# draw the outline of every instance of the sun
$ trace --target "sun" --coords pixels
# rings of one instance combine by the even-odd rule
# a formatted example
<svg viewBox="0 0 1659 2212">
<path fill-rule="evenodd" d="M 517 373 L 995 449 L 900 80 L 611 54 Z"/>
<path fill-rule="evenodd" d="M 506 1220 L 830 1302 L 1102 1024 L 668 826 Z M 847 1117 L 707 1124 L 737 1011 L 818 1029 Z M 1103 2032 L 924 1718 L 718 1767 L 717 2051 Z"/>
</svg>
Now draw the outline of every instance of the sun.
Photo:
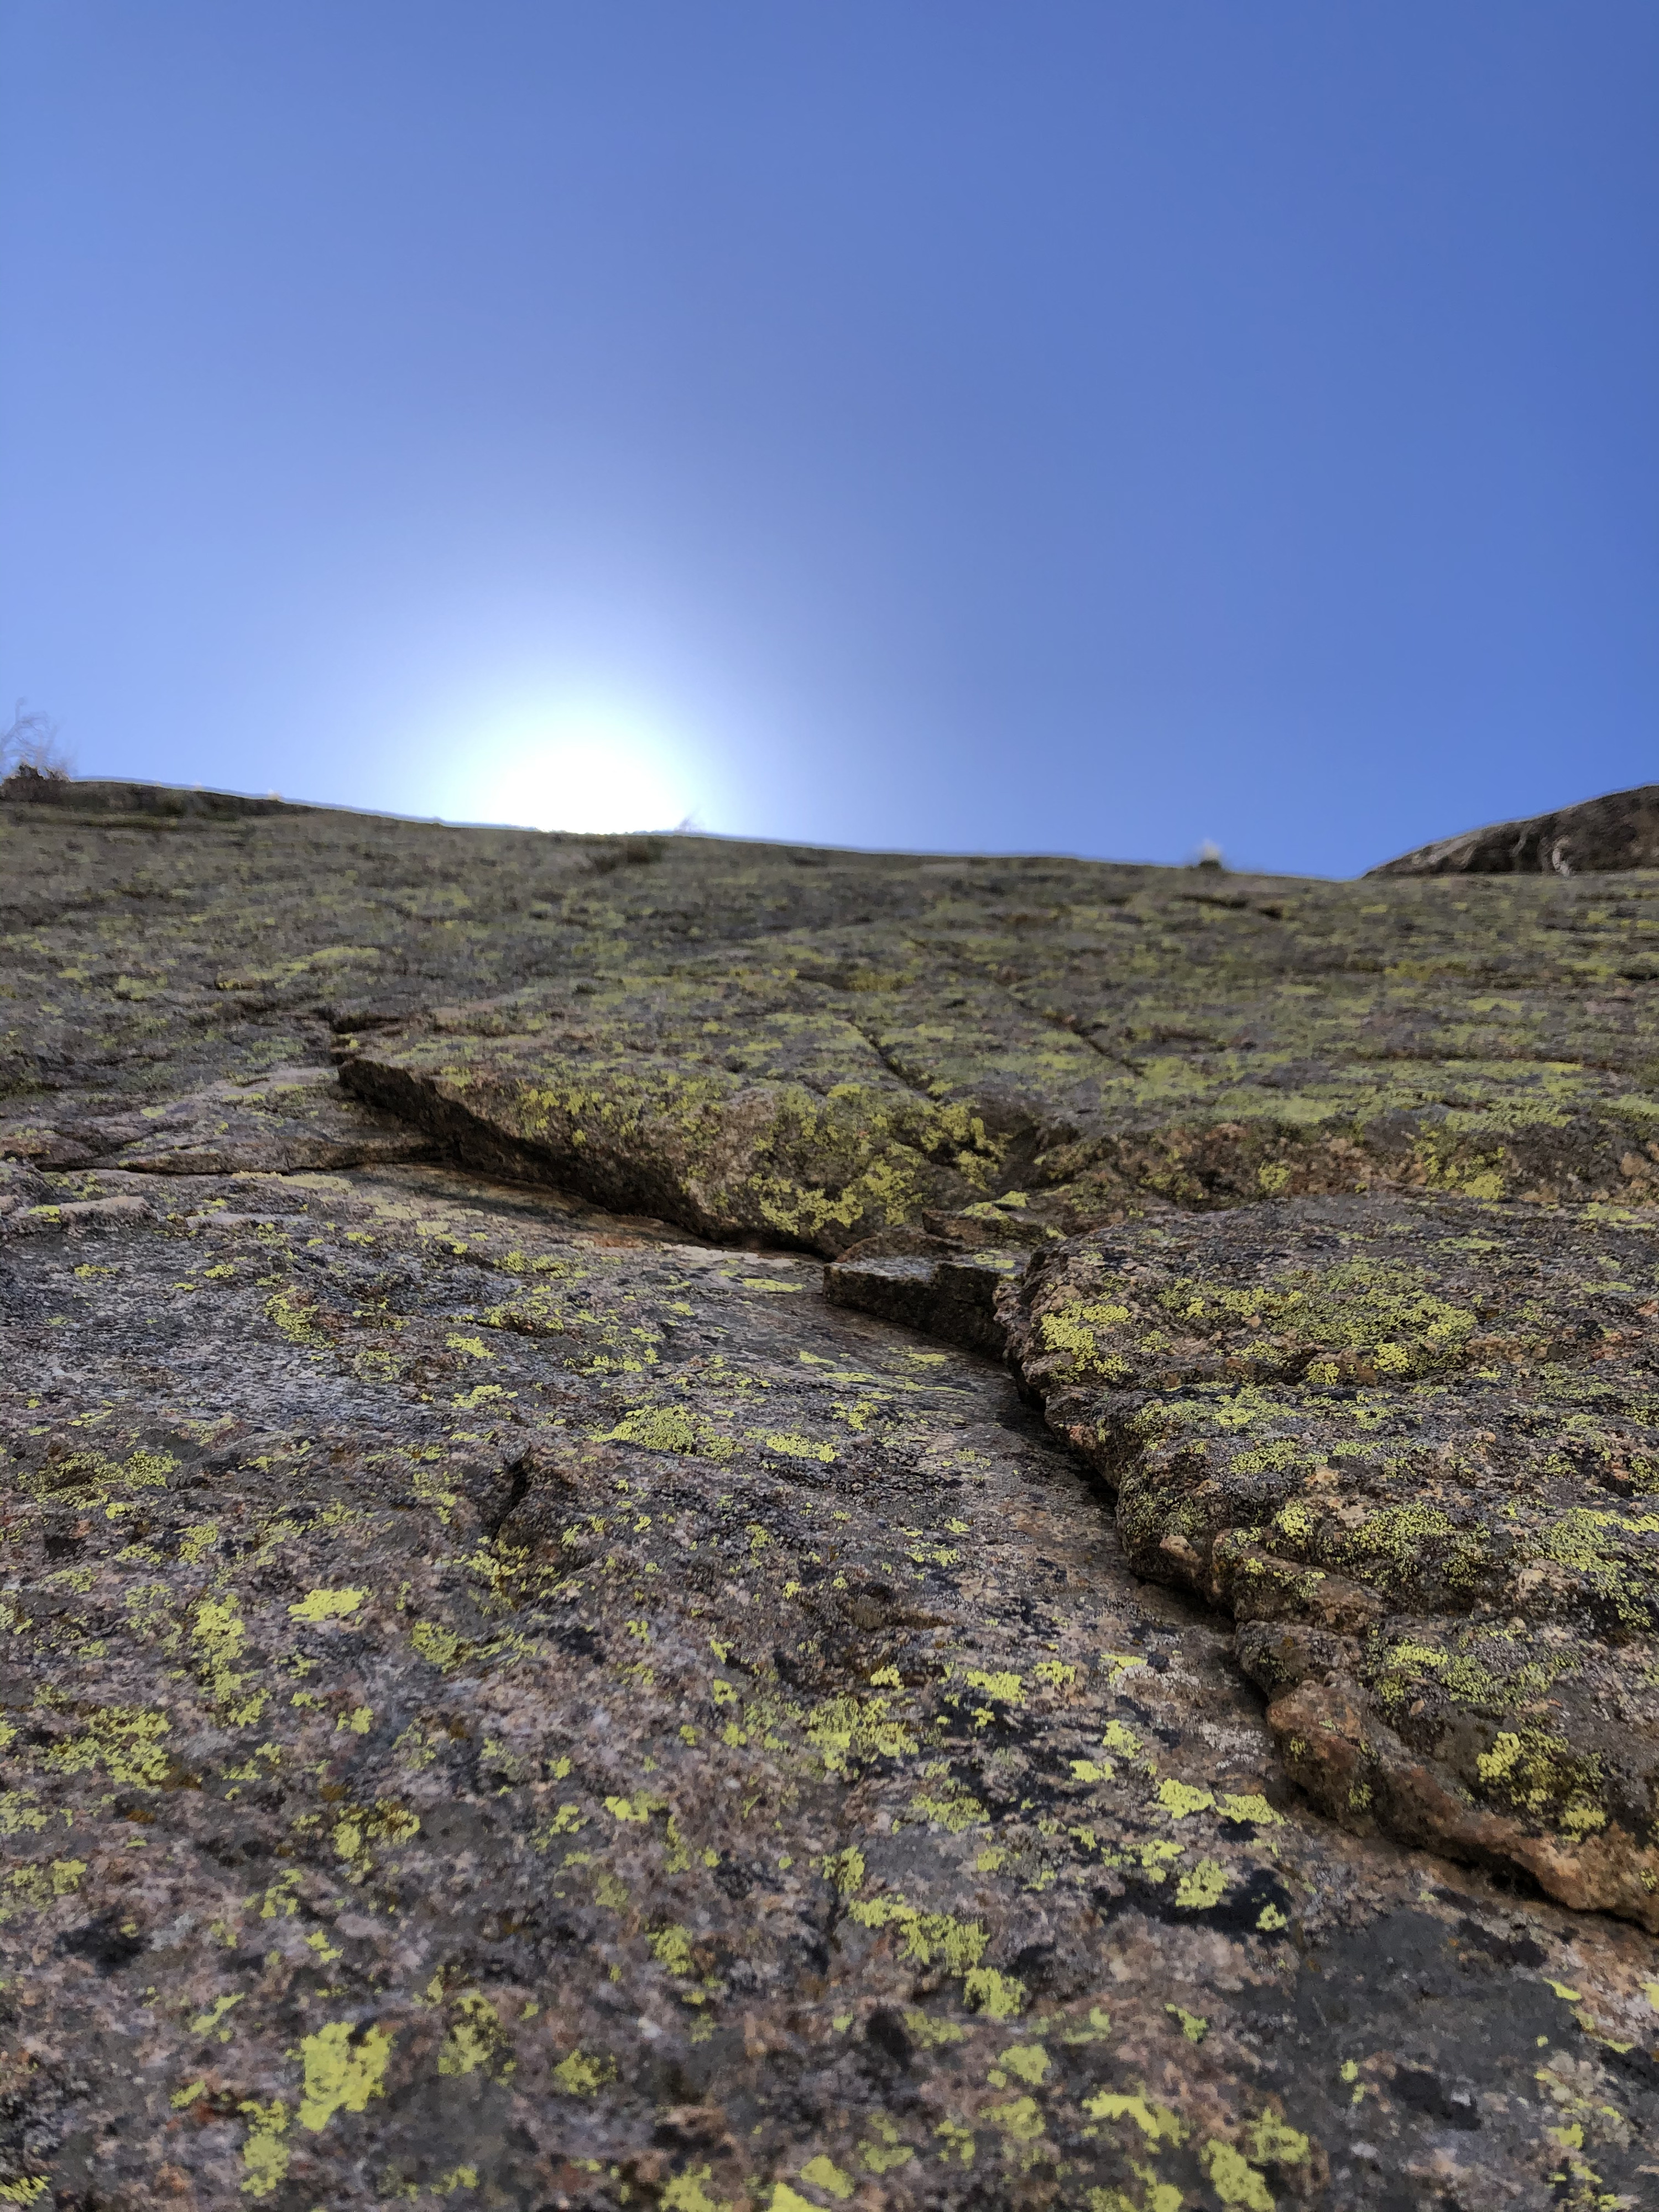
<svg viewBox="0 0 1659 2212">
<path fill-rule="evenodd" d="M 693 774 L 682 749 L 645 719 L 611 706 L 586 705 L 560 708 L 477 745 L 467 808 L 472 817 L 544 830 L 592 833 L 671 829 L 688 817 L 696 801 Z"/>
</svg>

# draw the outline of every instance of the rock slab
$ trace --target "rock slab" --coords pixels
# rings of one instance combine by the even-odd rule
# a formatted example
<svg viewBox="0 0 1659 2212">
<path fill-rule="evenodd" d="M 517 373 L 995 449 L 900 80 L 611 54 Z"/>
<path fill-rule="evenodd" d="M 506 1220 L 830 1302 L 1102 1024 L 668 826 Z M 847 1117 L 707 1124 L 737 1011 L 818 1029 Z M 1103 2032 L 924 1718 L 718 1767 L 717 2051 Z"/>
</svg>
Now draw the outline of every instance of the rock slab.
<svg viewBox="0 0 1659 2212">
<path fill-rule="evenodd" d="M 1296 884 L 1058 861 L 927 861 L 708 842 L 559 838 L 71 789 L 51 806 L 0 807 L 5 990 L 0 1045 L 0 1443 L 6 1471 L 0 1726 L 0 2203 L 79 2208 L 478 2206 L 765 2212 L 890 2208 L 1642 2207 L 1659 2163 L 1659 1948 L 1651 1932 L 1655 994 L 1644 879 Z"/>
</svg>

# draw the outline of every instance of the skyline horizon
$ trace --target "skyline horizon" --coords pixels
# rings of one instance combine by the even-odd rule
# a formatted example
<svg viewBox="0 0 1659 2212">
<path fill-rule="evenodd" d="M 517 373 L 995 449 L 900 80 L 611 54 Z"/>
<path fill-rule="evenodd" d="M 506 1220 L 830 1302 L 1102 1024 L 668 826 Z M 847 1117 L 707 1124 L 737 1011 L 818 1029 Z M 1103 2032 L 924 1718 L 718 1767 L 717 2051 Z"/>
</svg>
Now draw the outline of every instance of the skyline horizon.
<svg viewBox="0 0 1659 2212">
<path fill-rule="evenodd" d="M 1396 0 L 1397 5 L 1048 0 L 1014 16 L 989 0 L 777 9 L 759 0 L 453 9 L 441 0 L 226 11 L 208 0 L 20 0 L 0 13 L 0 58 L 15 112 L 0 150 L 0 244 L 17 342 L 0 366 L 0 692 L 49 706 L 86 772 L 313 791 L 325 803 L 584 825 L 693 814 L 720 832 L 896 849 L 1076 848 L 1177 863 L 1206 838 L 1260 869 L 1347 875 L 1464 823 L 1525 817 L 1653 775 L 1659 700 L 1659 12 L 1632 0 L 1565 14 L 1539 0 Z"/>
<path fill-rule="evenodd" d="M 82 776 L 70 763 L 50 773 L 70 783 L 96 783 L 272 802 L 305 811 L 345 813 L 416 826 L 507 831 L 567 838 L 633 839 L 701 838 L 713 842 L 805 848 L 811 850 L 886 857 L 986 860 L 1054 860 L 1112 866 L 1188 871 L 1212 870 L 1224 874 L 1340 884 L 1361 880 L 1386 865 L 1474 832 L 1521 826 L 1539 816 L 1510 817 L 1462 824 L 1346 875 L 1260 866 L 1231 859 L 1214 842 L 1205 838 L 1184 858 L 1174 860 L 1074 850 L 1059 845 L 986 848 L 861 842 L 787 836 L 763 831 L 726 830 L 703 824 L 691 816 L 672 823 L 639 822 L 604 829 L 572 829 L 491 817 L 417 813 L 392 807 L 306 798 L 273 789 L 265 792 L 199 781 L 181 784 L 120 775 Z M 1657 783 L 1585 794 L 1561 807 L 1538 810 L 1541 817 L 1601 800 L 1659 789 Z"/>
</svg>

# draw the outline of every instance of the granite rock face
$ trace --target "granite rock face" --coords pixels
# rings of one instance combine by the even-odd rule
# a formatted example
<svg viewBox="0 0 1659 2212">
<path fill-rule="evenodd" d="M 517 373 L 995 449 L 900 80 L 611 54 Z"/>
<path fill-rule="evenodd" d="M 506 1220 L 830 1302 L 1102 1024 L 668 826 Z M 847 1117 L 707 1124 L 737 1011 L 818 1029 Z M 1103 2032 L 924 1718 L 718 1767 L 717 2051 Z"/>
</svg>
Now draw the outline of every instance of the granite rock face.
<svg viewBox="0 0 1659 2212">
<path fill-rule="evenodd" d="M 1273 1699 L 1267 1718 L 1292 1775 L 1336 1819 L 1527 1872 L 1565 1904 L 1613 1910 L 1659 1929 L 1659 1270 L 1650 1227 L 1595 1208 L 1530 1208 L 1395 1197 L 1280 1202 L 1077 1239 L 1040 1258 L 1006 1307 L 1015 1361 L 1052 1425 L 1097 1466 L 1113 1489 L 1125 1554 L 1140 1572 L 1188 1586 L 1235 1617 L 1240 1662 Z"/>
<path fill-rule="evenodd" d="M 1408 853 L 1371 871 L 1373 876 L 1543 873 L 1565 876 L 1648 869 L 1659 866 L 1659 785 L 1605 795 L 1547 814 L 1460 834 Z"/>
<path fill-rule="evenodd" d="M 814 899 L 784 878 L 770 925 L 708 951 L 682 919 L 678 945 L 617 915 L 620 940 L 580 939 L 587 970 L 427 1011 L 357 1036 L 342 1070 L 348 1091 L 425 1127 L 458 1157 L 556 1177 L 608 1206 L 641 1206 L 713 1237 L 757 1236 L 829 1254 L 895 1226 L 1010 1208 L 1066 1228 L 1153 1197 L 1191 1206 L 1392 1185 L 1540 1200 L 1648 1200 L 1658 1188 L 1652 977 L 1659 975 L 1658 907 L 1640 879 L 1619 899 L 1495 886 L 1476 921 L 1449 887 L 1423 885 L 1385 901 L 1353 885 L 1210 885 L 1186 872 L 1012 862 L 1002 871 L 849 855 Z M 838 886 L 856 919 L 811 910 Z M 645 880 L 660 898 L 678 887 L 665 864 Z"/>
<path fill-rule="evenodd" d="M 1656 994 L 1645 882 L 1283 884 L 1058 861 L 935 861 L 670 839 L 581 841 L 79 786 L 0 812 L 0 1290 L 5 1565 L 0 1707 L 0 2203 L 72 2207 L 663 2206 L 669 2212 L 906 2208 L 1642 2207 L 1659 2164 L 1659 1961 L 1653 1902 Z"/>
</svg>

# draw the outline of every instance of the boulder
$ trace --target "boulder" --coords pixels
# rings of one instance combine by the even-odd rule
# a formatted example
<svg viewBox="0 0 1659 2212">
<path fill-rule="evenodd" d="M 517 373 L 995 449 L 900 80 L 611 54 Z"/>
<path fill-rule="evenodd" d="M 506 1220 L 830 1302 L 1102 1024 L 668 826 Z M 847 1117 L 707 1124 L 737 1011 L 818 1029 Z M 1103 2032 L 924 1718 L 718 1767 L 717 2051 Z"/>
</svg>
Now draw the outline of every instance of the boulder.
<svg viewBox="0 0 1659 2212">
<path fill-rule="evenodd" d="M 1523 873 L 1566 876 L 1615 872 L 1659 866 L 1659 784 L 1608 794 L 1526 819 L 1498 824 L 1440 840 L 1378 866 L 1370 875 L 1483 875 Z"/>
</svg>

